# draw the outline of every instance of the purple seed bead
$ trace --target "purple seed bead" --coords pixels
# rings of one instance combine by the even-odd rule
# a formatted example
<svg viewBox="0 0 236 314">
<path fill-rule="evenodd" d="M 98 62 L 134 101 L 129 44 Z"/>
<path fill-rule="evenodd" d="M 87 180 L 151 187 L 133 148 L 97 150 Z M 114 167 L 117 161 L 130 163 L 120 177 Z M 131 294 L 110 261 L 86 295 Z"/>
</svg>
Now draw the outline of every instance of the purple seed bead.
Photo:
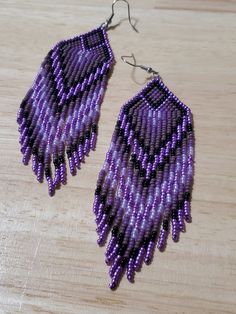
<svg viewBox="0 0 236 314">
<path fill-rule="evenodd" d="M 179 230 L 183 232 L 185 231 L 184 215 L 184 211 L 181 209 L 179 209 L 178 212 L 178 218 Z"/>
<path fill-rule="evenodd" d="M 55 187 L 53 183 L 53 181 L 51 177 L 47 177 L 48 186 L 48 190 L 49 196 L 53 196 L 55 192 Z"/>
<path fill-rule="evenodd" d="M 121 260 L 121 256 L 118 255 L 111 266 L 109 270 L 109 274 L 111 278 L 114 276 L 115 272 L 117 269 Z"/>
<path fill-rule="evenodd" d="M 103 214 L 102 218 L 99 223 L 97 228 L 97 232 L 101 232 L 104 227 L 104 226 L 106 222 L 107 215 L 105 214 Z"/>
<path fill-rule="evenodd" d="M 32 169 L 36 176 L 37 173 L 38 165 L 37 157 L 38 156 L 34 155 L 32 157 Z"/>
<path fill-rule="evenodd" d="M 28 165 L 30 159 L 31 153 L 31 151 L 29 147 L 27 148 L 26 149 L 24 153 L 24 155 L 22 161 L 24 165 Z"/>
<path fill-rule="evenodd" d="M 114 250 L 114 246 L 116 245 L 116 238 L 114 237 L 113 236 L 110 240 L 106 250 L 105 256 L 108 257 L 110 253 Z"/>
<path fill-rule="evenodd" d="M 144 260 L 145 264 L 149 265 L 151 262 L 153 255 L 155 247 L 155 243 L 152 241 L 150 241 L 147 248 L 146 254 Z"/>
<path fill-rule="evenodd" d="M 133 283 L 134 281 L 135 272 L 134 265 L 135 264 L 134 259 L 131 258 L 128 263 L 127 270 L 127 278 L 129 282 Z"/>
<path fill-rule="evenodd" d="M 120 245 L 116 244 L 113 250 L 106 258 L 106 263 L 109 264 L 114 260 L 115 256 L 116 252 L 117 253 L 119 246 Z"/>
<path fill-rule="evenodd" d="M 73 156 L 72 156 L 68 158 L 69 162 L 70 173 L 73 175 L 77 174 L 76 173 L 76 169 L 75 162 Z"/>
<path fill-rule="evenodd" d="M 143 261 L 145 253 L 145 250 L 142 246 L 139 251 L 138 256 L 136 258 L 134 266 L 135 271 L 139 271 L 141 268 Z"/>
<path fill-rule="evenodd" d="M 99 209 L 100 203 L 100 197 L 97 195 L 95 195 L 93 206 L 93 211 L 96 216 L 97 214 Z"/>
<path fill-rule="evenodd" d="M 75 166 L 78 168 L 76 169 L 80 169 L 80 163 L 78 155 L 76 151 L 74 153 L 73 151 L 73 156 L 75 164 Z"/>
<path fill-rule="evenodd" d="M 101 232 L 98 240 L 97 241 L 98 245 L 102 246 L 103 245 L 108 232 L 108 228 L 109 228 L 108 224 L 105 224 Z"/>
<path fill-rule="evenodd" d="M 97 139 L 97 135 L 94 133 L 92 133 L 91 141 L 90 142 L 90 146 L 91 150 L 95 150 L 96 146 Z"/>
<path fill-rule="evenodd" d="M 179 230 L 180 232 L 179 227 L 178 220 L 176 219 L 172 219 L 172 238 L 174 242 L 178 242 L 179 238 Z"/>
<path fill-rule="evenodd" d="M 43 180 L 43 168 L 44 168 L 42 163 L 40 163 L 38 164 L 37 175 L 37 180 L 41 183 Z"/>
<path fill-rule="evenodd" d="M 60 179 L 62 184 L 65 185 L 66 183 L 66 168 L 64 163 L 61 163 L 60 166 Z"/>
<path fill-rule="evenodd" d="M 55 171 L 55 173 L 54 182 L 53 182 L 55 187 L 58 187 L 59 186 L 61 181 L 60 168 L 56 168 Z"/>
<path fill-rule="evenodd" d="M 163 229 L 161 229 L 160 234 L 158 240 L 158 242 L 157 246 L 160 251 L 163 251 L 165 249 L 168 235 L 168 231 L 167 231 Z"/>
<path fill-rule="evenodd" d="M 123 272 L 123 268 L 120 266 L 119 265 L 115 272 L 112 278 L 110 285 L 109 286 L 111 290 L 116 289 L 119 283 L 119 281 L 121 277 Z"/>
<path fill-rule="evenodd" d="M 87 139 L 86 139 L 84 147 L 84 155 L 87 156 L 89 155 L 90 147 L 90 141 Z"/>
<path fill-rule="evenodd" d="M 186 221 L 186 222 L 190 223 L 192 219 L 191 217 L 190 210 L 190 203 L 187 201 L 185 201 L 184 204 L 184 217 Z"/>
</svg>

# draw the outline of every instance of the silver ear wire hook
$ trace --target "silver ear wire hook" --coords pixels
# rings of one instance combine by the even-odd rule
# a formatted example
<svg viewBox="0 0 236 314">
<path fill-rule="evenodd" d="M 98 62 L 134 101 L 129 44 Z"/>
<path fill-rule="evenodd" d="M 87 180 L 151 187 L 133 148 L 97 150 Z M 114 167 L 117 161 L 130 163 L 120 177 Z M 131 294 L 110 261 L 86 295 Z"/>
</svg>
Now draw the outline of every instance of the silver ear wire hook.
<svg viewBox="0 0 236 314">
<path fill-rule="evenodd" d="M 134 54 L 132 53 L 131 55 L 127 56 L 121 56 L 122 61 L 134 67 L 137 67 L 142 69 L 151 74 L 155 75 L 159 75 L 159 72 L 158 72 L 154 70 L 150 67 L 149 67 L 142 65 L 138 65 L 136 64 L 136 60 Z M 126 60 L 126 58 L 132 58 L 134 62 L 135 63 L 132 63 Z"/>
<path fill-rule="evenodd" d="M 134 30 L 135 32 L 139 32 L 138 31 L 134 24 L 132 24 L 130 13 L 130 6 L 128 1 L 124 0 L 114 0 L 112 4 L 112 12 L 110 16 L 103 25 L 107 28 L 108 28 L 108 27 L 111 23 L 115 13 L 114 12 L 114 8 L 115 4 L 119 1 L 122 1 L 126 3 L 127 4 L 128 14 L 128 19 L 131 26 Z"/>
</svg>

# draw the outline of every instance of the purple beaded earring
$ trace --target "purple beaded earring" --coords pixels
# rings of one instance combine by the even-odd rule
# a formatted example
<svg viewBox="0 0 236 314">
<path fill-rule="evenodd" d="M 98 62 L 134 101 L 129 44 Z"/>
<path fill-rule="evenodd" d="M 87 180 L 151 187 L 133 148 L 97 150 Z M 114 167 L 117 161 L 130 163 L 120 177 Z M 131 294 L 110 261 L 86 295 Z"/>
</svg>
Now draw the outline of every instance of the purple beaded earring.
<svg viewBox="0 0 236 314">
<path fill-rule="evenodd" d="M 114 56 L 107 35 L 107 29 L 114 15 L 114 5 L 118 0 L 114 0 L 112 6 L 112 13 L 108 20 L 99 27 L 85 34 L 57 43 L 49 52 L 43 62 L 33 84 L 27 93 L 21 104 L 18 112 L 17 121 L 19 125 L 21 151 L 23 155 L 23 164 L 27 165 L 32 155 L 32 169 L 36 176 L 38 181 L 42 182 L 45 174 L 48 185 L 50 197 L 61 184 L 66 184 L 66 173 L 65 150 L 67 154 L 71 174 L 74 175 L 91 149 L 95 149 L 100 108 L 110 73 L 114 63 Z M 121 0 L 127 3 L 129 21 L 134 30 L 137 31 L 131 21 L 129 3 L 125 0 Z M 53 178 L 51 167 L 52 159 L 55 167 L 55 173 Z"/>
<path fill-rule="evenodd" d="M 133 282 L 136 271 L 140 270 L 144 261 L 147 265 L 151 262 L 156 244 L 160 251 L 164 251 L 171 225 L 173 241 L 178 242 L 180 231 L 185 232 L 185 222 L 191 222 L 190 205 L 194 166 L 194 144 L 193 121 L 190 109 L 181 102 L 168 88 L 157 73 L 149 67 L 133 64 L 122 57 L 123 61 L 133 66 L 141 68 L 154 75 L 150 82 L 134 97 L 122 106 L 105 162 L 99 174 L 96 189 L 93 209 L 96 216 L 97 230 L 99 236 L 98 244 L 103 245 L 110 230 L 112 235 L 106 250 L 106 263 L 111 266 L 109 272 L 111 279 L 110 289 L 116 289 L 126 269 L 128 281 Z"/>
</svg>

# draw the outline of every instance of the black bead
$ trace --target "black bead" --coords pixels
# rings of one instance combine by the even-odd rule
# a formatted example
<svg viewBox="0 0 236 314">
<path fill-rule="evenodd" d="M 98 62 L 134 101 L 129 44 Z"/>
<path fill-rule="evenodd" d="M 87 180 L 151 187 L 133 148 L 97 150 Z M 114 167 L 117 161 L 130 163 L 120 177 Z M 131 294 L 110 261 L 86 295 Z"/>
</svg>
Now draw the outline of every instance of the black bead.
<svg viewBox="0 0 236 314">
<path fill-rule="evenodd" d="M 172 134 L 177 132 L 177 126 L 172 126 L 171 128 L 171 132 Z"/>
<path fill-rule="evenodd" d="M 114 226 L 112 230 L 112 236 L 116 237 L 118 234 L 119 229 L 118 226 Z"/>
<path fill-rule="evenodd" d="M 139 142 L 139 144 L 143 149 L 145 141 L 144 140 L 142 137 Z"/>
<path fill-rule="evenodd" d="M 34 146 L 32 149 L 32 154 L 37 155 L 38 151 L 37 147 Z"/>
<path fill-rule="evenodd" d="M 149 237 L 144 237 L 142 241 L 142 246 L 146 249 L 148 245 L 150 240 Z"/>
<path fill-rule="evenodd" d="M 129 110 L 129 109 L 126 105 L 123 109 L 123 113 L 126 114 L 128 114 Z"/>
<path fill-rule="evenodd" d="M 141 169 L 139 175 L 140 173 L 140 177 L 145 177 L 146 173 L 146 169 L 142 169 L 144 168 Z"/>
<path fill-rule="evenodd" d="M 127 257 L 123 257 L 120 263 L 121 268 L 122 267 L 125 267 L 128 261 L 128 258 Z"/>
<path fill-rule="evenodd" d="M 103 212 L 104 210 L 104 213 L 107 213 L 105 214 L 109 213 L 112 207 L 112 205 L 108 205 L 104 208 Z"/>
<path fill-rule="evenodd" d="M 154 242 L 156 239 L 157 235 L 157 231 L 152 231 L 150 238 L 150 240 Z"/>
<path fill-rule="evenodd" d="M 26 105 L 27 104 L 25 100 L 23 100 L 20 105 L 20 108 L 24 108 Z"/>
<path fill-rule="evenodd" d="M 176 153 L 174 148 L 171 148 L 170 152 L 171 156 L 175 156 L 175 152 Z"/>
<path fill-rule="evenodd" d="M 28 121 L 27 119 L 25 124 L 27 128 L 29 128 L 31 124 L 31 120 L 28 119 Z"/>
<path fill-rule="evenodd" d="M 43 154 L 39 154 L 38 156 L 38 160 L 41 164 L 44 160 L 44 155 Z"/>
<path fill-rule="evenodd" d="M 33 137 L 32 139 L 31 137 L 29 140 L 29 146 L 32 147 L 33 147 L 34 141 Z"/>
<path fill-rule="evenodd" d="M 57 159 L 56 157 L 53 161 L 55 168 L 59 168 L 60 164 L 58 157 Z"/>
<path fill-rule="evenodd" d="M 164 220 L 163 221 L 163 229 L 166 231 L 168 231 L 169 223 L 170 222 L 166 219 Z"/>
<path fill-rule="evenodd" d="M 123 137 L 124 135 L 124 129 L 120 128 L 118 134 L 119 137 Z"/>
<path fill-rule="evenodd" d="M 95 195 L 99 195 L 101 192 L 102 188 L 99 184 L 99 187 L 98 185 L 95 191 Z"/>
<path fill-rule="evenodd" d="M 29 127 L 28 132 L 28 136 L 31 136 L 33 132 L 34 128 L 33 130 L 33 127 Z"/>
<path fill-rule="evenodd" d="M 69 149 L 67 149 L 67 152 L 66 150 L 68 158 L 72 157 L 72 151 Z"/>
<path fill-rule="evenodd" d="M 179 139 L 176 143 L 176 147 L 180 148 L 181 146 L 181 141 Z"/>
<path fill-rule="evenodd" d="M 127 243 L 123 243 L 120 247 L 117 253 L 118 255 L 122 256 L 125 252 L 127 248 Z"/>
<path fill-rule="evenodd" d="M 135 162 L 137 157 L 136 154 L 131 154 L 131 162 Z"/>
<path fill-rule="evenodd" d="M 188 132 L 192 132 L 193 130 L 192 124 L 188 124 L 187 127 Z"/>
<path fill-rule="evenodd" d="M 178 211 L 176 209 L 172 211 L 172 219 L 174 219 L 178 220 Z"/>
<path fill-rule="evenodd" d="M 109 215 L 107 220 L 107 224 L 110 226 L 113 222 L 115 217 L 114 215 Z"/>
<path fill-rule="evenodd" d="M 158 155 L 160 152 L 160 147 L 159 147 L 155 149 L 155 155 Z"/>
<path fill-rule="evenodd" d="M 165 140 L 161 140 L 160 145 L 162 147 L 164 147 L 166 143 Z"/>
<path fill-rule="evenodd" d="M 60 155 L 58 158 L 60 164 L 65 163 L 65 159 L 63 155 Z"/>
<path fill-rule="evenodd" d="M 124 152 L 125 152 L 129 153 L 131 149 L 131 145 L 126 145 Z"/>
<path fill-rule="evenodd" d="M 57 111 L 56 109 L 57 113 L 61 113 L 62 111 L 62 106 L 57 106 Z"/>
<path fill-rule="evenodd" d="M 189 201 L 190 201 L 191 194 L 189 193 L 191 192 L 185 192 L 184 195 L 184 200 Z"/>
<path fill-rule="evenodd" d="M 86 130 L 85 134 L 85 138 L 88 139 L 90 138 L 90 133 L 91 135 L 90 130 Z"/>
<path fill-rule="evenodd" d="M 119 120 L 116 122 L 116 127 L 120 128 L 122 122 Z"/>
<path fill-rule="evenodd" d="M 132 115 L 128 115 L 127 118 L 127 122 L 132 122 Z"/>
<path fill-rule="evenodd" d="M 79 139 L 79 144 L 83 145 L 84 143 L 84 136 L 80 136 Z"/>
<path fill-rule="evenodd" d="M 71 145 L 71 149 L 73 153 L 74 152 L 77 150 L 77 145 L 75 143 Z"/>
<path fill-rule="evenodd" d="M 165 170 L 164 169 L 164 165 L 165 164 L 161 163 L 160 164 L 159 163 L 157 167 L 159 171 Z"/>
<path fill-rule="evenodd" d="M 155 159 L 154 155 L 150 155 L 149 154 L 148 159 L 147 161 L 151 163 L 153 163 Z"/>
<path fill-rule="evenodd" d="M 157 171 L 153 170 L 151 172 L 151 178 L 156 178 L 156 172 Z"/>
<path fill-rule="evenodd" d="M 124 235 L 121 231 L 118 235 L 117 239 L 119 240 L 117 240 L 118 244 L 121 244 L 122 243 L 124 238 Z"/>
<path fill-rule="evenodd" d="M 181 200 L 180 199 L 177 203 L 178 208 L 181 209 L 183 208 L 184 204 L 185 203 Z"/>
<path fill-rule="evenodd" d="M 171 134 L 169 132 L 166 136 L 166 140 L 169 141 L 171 140 Z"/>
<path fill-rule="evenodd" d="M 138 254 L 139 249 L 137 248 L 133 248 L 130 253 L 130 257 L 133 259 L 137 259 L 136 258 Z"/>
<path fill-rule="evenodd" d="M 97 133 L 97 125 L 96 124 L 92 124 L 92 131 L 93 133 Z"/>
<path fill-rule="evenodd" d="M 150 149 L 150 147 L 149 146 L 145 146 L 144 149 L 144 153 L 148 153 Z"/>
<path fill-rule="evenodd" d="M 141 161 L 137 160 L 135 162 L 135 169 L 140 169 L 140 162 Z"/>
<path fill-rule="evenodd" d="M 45 175 L 46 177 L 50 177 L 51 176 L 51 172 L 50 168 L 45 168 Z"/>
<path fill-rule="evenodd" d="M 182 137 L 185 139 L 187 136 L 187 132 L 185 131 L 182 133 Z"/>
<path fill-rule="evenodd" d="M 105 204 L 106 200 L 106 195 L 103 194 L 103 196 L 102 194 L 100 200 L 102 204 Z"/>
<path fill-rule="evenodd" d="M 170 160 L 169 156 L 165 156 L 164 159 L 164 163 L 167 164 L 169 163 L 169 158 Z"/>
<path fill-rule="evenodd" d="M 143 184 L 142 182 L 143 187 L 148 187 L 150 183 L 150 180 L 148 179 L 144 179 Z"/>
<path fill-rule="evenodd" d="M 134 133 L 134 137 L 137 138 L 139 137 L 139 131 L 135 131 Z"/>
<path fill-rule="evenodd" d="M 181 124 L 182 122 L 182 117 L 178 117 L 176 120 L 177 124 Z"/>
</svg>

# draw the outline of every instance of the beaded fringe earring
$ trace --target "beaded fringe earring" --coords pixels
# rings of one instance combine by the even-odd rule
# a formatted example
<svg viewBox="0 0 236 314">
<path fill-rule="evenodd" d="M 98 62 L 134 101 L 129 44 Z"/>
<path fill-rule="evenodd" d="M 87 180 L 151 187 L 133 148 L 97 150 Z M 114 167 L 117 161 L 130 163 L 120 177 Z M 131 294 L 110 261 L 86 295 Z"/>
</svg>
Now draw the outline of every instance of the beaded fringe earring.
<svg viewBox="0 0 236 314">
<path fill-rule="evenodd" d="M 144 261 L 147 265 L 151 262 L 156 245 L 161 252 L 165 249 L 169 232 L 171 227 L 173 241 L 178 242 L 180 231 L 185 232 L 185 222 L 191 222 L 190 208 L 191 192 L 193 183 L 194 147 L 193 119 L 190 109 L 181 102 L 168 88 L 157 73 L 148 67 L 136 65 L 126 61 L 123 56 L 123 61 L 134 66 L 143 68 L 149 73 L 154 73 L 154 77 L 138 94 L 122 106 L 105 162 L 99 174 L 95 194 L 93 209 L 96 216 L 97 232 L 99 236 L 98 244 L 102 246 L 111 230 L 111 237 L 105 253 L 107 264 L 111 266 L 109 272 L 111 279 L 110 289 L 116 289 L 125 271 L 130 282 L 134 281 L 135 272 L 140 270 Z"/>
<path fill-rule="evenodd" d="M 57 188 L 62 184 L 66 184 L 66 169 L 65 150 L 67 154 L 71 174 L 75 175 L 81 164 L 90 151 L 95 149 L 100 108 L 110 73 L 114 63 L 114 58 L 107 35 L 107 29 L 114 15 L 114 4 L 120 0 L 115 0 L 112 5 L 112 14 L 108 20 L 99 27 L 89 32 L 58 43 L 49 51 L 42 64 L 33 84 L 27 93 L 20 106 L 17 117 L 17 121 L 19 125 L 21 151 L 23 155 L 23 164 L 27 165 L 32 155 L 32 169 L 36 176 L 38 181 L 42 182 L 45 174 L 48 185 L 49 195 L 52 196 Z M 136 30 L 130 19 L 129 3 L 125 1 L 128 6 L 128 15 L 131 26 Z M 54 179 L 51 169 L 52 159 L 55 167 Z"/>
</svg>

